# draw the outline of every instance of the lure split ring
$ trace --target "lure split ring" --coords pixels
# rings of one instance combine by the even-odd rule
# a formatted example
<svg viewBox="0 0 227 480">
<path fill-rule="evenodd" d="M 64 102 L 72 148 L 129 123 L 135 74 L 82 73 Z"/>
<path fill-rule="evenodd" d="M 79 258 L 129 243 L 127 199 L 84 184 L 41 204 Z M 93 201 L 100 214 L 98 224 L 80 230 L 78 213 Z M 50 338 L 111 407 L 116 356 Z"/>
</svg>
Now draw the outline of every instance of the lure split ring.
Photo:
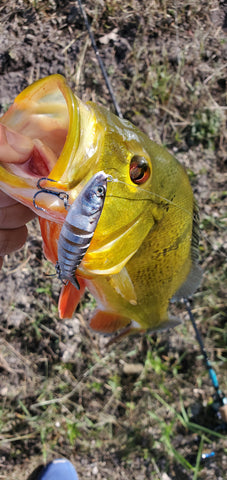
<svg viewBox="0 0 227 480">
<path fill-rule="evenodd" d="M 56 182 L 56 180 L 47 177 L 43 177 L 39 179 L 37 183 L 37 188 L 40 190 L 36 192 L 33 197 L 33 204 L 36 209 L 40 210 L 45 212 L 45 209 L 42 207 L 38 206 L 35 199 L 39 194 L 46 193 L 56 196 L 61 200 L 64 202 L 64 206 L 67 211 L 68 207 L 68 200 L 69 196 L 66 192 L 62 191 L 60 191 L 58 192 L 41 186 L 41 182 L 44 181 Z"/>
</svg>

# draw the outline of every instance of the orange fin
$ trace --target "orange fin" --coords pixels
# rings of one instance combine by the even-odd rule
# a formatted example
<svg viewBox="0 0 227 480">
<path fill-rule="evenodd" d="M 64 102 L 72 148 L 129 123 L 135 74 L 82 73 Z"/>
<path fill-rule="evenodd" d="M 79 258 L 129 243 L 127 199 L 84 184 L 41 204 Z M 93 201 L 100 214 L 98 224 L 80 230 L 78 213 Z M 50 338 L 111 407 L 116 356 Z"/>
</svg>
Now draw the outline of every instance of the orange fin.
<svg viewBox="0 0 227 480">
<path fill-rule="evenodd" d="M 58 305 L 59 317 L 62 319 L 67 318 L 71 318 L 84 293 L 85 289 L 85 281 L 81 278 L 77 279 L 80 285 L 80 291 L 69 282 L 68 281 L 67 285 L 63 285 L 61 291 L 59 298 Z"/>
<path fill-rule="evenodd" d="M 62 226 L 52 221 L 50 221 L 40 217 L 39 220 L 41 231 L 43 242 L 43 248 L 45 257 L 54 264 L 56 263 L 58 256 L 58 240 Z"/>
<path fill-rule="evenodd" d="M 113 333 L 122 328 L 127 326 L 130 323 L 130 319 L 126 317 L 122 317 L 121 315 L 106 311 L 101 310 L 97 310 L 92 318 L 89 323 L 89 325 L 93 330 L 101 333 L 105 333 L 109 334 Z"/>
</svg>

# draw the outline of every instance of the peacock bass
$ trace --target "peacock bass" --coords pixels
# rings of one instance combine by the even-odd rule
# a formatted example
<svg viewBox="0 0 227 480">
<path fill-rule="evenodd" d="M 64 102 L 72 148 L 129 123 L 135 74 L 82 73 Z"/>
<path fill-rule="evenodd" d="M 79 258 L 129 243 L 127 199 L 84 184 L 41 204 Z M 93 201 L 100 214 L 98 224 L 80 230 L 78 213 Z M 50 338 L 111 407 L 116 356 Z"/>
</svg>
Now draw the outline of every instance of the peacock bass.
<svg viewBox="0 0 227 480">
<path fill-rule="evenodd" d="M 104 108 L 92 102 L 84 103 L 75 96 L 61 75 L 51 75 L 29 86 L 16 98 L 14 103 L 0 119 L 0 188 L 9 195 L 38 213 L 45 256 L 56 265 L 58 258 L 58 240 L 67 212 L 61 199 L 56 195 L 49 195 L 45 189 L 38 199 L 40 208 L 36 211 L 32 200 L 37 191 L 37 183 L 41 177 L 49 177 L 44 180 L 46 189 L 67 192 L 69 204 L 73 203 L 90 179 L 98 172 L 102 171 L 113 180 L 108 182 L 104 207 L 89 247 L 76 272 L 80 287 L 79 291 L 71 282 L 62 286 L 59 302 L 59 314 L 61 318 L 71 317 L 87 286 L 97 301 L 97 307 L 90 321 L 91 328 L 98 332 L 113 333 L 117 331 L 129 332 L 167 328 L 176 325 L 177 321 L 168 316 L 169 299 L 191 295 L 200 283 L 201 271 L 198 265 L 198 212 L 187 174 L 179 162 L 162 147 L 152 141 L 129 121 L 120 119 Z M 50 184 L 49 178 L 55 181 Z"/>
</svg>

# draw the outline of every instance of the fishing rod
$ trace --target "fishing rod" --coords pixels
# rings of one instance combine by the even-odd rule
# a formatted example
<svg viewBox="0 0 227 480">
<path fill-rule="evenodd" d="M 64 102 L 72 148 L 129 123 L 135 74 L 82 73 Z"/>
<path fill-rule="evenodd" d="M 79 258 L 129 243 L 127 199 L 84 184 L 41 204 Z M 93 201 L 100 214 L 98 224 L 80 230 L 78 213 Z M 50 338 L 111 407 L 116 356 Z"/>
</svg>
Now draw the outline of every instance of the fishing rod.
<svg viewBox="0 0 227 480">
<path fill-rule="evenodd" d="M 223 421 L 227 423 L 227 398 L 221 390 L 219 384 L 217 376 L 215 371 L 210 362 L 200 333 L 196 324 L 194 316 L 192 312 L 190 303 L 188 298 L 184 298 L 183 300 L 191 322 L 195 332 L 196 338 L 199 344 L 201 352 L 203 356 L 205 365 L 207 369 L 213 386 L 215 391 L 214 398 L 214 403 L 213 405 L 216 410 L 219 411 L 221 417 Z"/>
<path fill-rule="evenodd" d="M 107 73 L 101 57 L 100 56 L 98 48 L 88 20 L 87 15 L 80 0 L 78 0 L 79 8 L 82 15 L 84 19 L 85 25 L 88 31 L 89 36 L 98 61 L 100 67 L 107 87 L 113 103 L 115 108 L 116 113 L 119 118 L 123 118 L 123 117 L 122 113 L 115 96 L 113 90 Z"/>
<path fill-rule="evenodd" d="M 184 298 L 183 300 L 191 322 L 194 329 L 196 338 L 199 344 L 201 352 L 203 356 L 204 362 L 207 369 L 213 386 L 215 391 L 214 397 L 214 401 L 213 405 L 215 409 L 219 414 L 222 420 L 227 424 L 227 398 L 222 391 L 221 391 L 216 373 L 210 362 L 203 342 L 202 337 L 197 327 L 194 316 L 192 312 L 190 303 L 188 298 Z M 84 19 L 85 25 L 88 31 L 89 36 L 94 50 L 100 66 L 102 73 L 115 108 L 116 113 L 118 117 L 123 118 L 123 116 L 119 106 L 117 102 L 109 79 L 104 65 L 99 53 L 95 39 L 93 34 L 85 11 L 82 4 L 81 0 L 78 0 L 80 11 Z"/>
</svg>

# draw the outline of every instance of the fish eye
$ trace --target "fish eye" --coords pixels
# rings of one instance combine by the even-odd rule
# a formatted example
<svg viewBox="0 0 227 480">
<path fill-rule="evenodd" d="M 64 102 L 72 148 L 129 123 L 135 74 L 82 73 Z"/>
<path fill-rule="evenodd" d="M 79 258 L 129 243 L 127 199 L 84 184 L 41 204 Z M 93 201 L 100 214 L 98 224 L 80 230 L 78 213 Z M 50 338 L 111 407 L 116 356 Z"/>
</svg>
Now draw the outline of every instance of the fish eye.
<svg viewBox="0 0 227 480">
<path fill-rule="evenodd" d="M 101 197 L 104 196 L 105 192 L 105 191 L 104 187 L 100 185 L 100 186 L 97 187 L 97 189 L 96 193 L 97 197 Z"/>
<path fill-rule="evenodd" d="M 130 165 L 130 178 L 132 182 L 138 185 L 144 184 L 148 179 L 150 176 L 150 167 L 145 157 L 137 155 L 134 155 L 131 160 Z"/>
</svg>

